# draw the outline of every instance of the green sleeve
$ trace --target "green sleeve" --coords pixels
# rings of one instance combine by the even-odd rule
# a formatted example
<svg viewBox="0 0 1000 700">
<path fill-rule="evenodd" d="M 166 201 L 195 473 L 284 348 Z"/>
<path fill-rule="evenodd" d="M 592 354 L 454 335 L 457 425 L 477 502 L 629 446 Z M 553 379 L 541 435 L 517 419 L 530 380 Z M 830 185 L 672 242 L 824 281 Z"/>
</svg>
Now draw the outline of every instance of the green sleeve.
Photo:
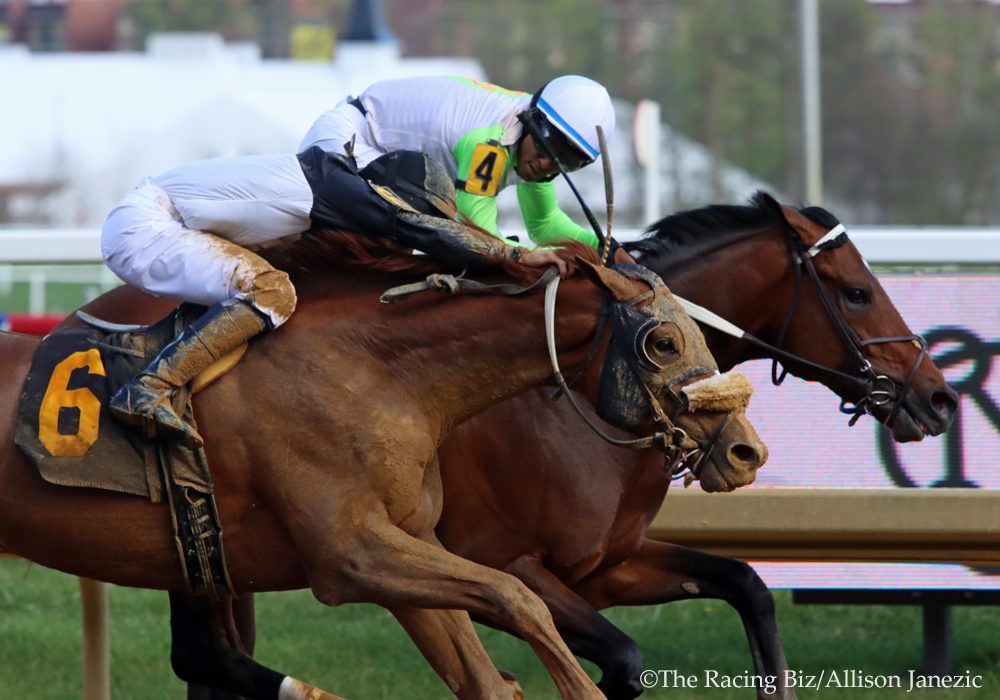
<svg viewBox="0 0 1000 700">
<path fill-rule="evenodd" d="M 532 241 L 538 245 L 547 245 L 562 239 L 575 239 L 596 248 L 598 244 L 597 235 L 592 231 L 581 227 L 571 220 L 558 206 L 553 182 L 522 182 L 517 185 L 518 200 L 527 231 Z"/>
<path fill-rule="evenodd" d="M 504 131 L 500 124 L 473 130 L 464 135 L 453 148 L 457 164 L 457 209 L 474 224 L 497 236 L 497 212 L 496 195 L 483 195 L 468 191 L 461 183 L 471 181 L 478 184 L 470 172 L 473 162 L 473 156 L 476 146 L 492 141 L 498 143 Z M 503 163 L 498 163 L 495 172 L 491 173 L 497 184 L 497 189 L 501 188 L 512 163 L 508 149 L 503 148 L 505 155 Z"/>
</svg>

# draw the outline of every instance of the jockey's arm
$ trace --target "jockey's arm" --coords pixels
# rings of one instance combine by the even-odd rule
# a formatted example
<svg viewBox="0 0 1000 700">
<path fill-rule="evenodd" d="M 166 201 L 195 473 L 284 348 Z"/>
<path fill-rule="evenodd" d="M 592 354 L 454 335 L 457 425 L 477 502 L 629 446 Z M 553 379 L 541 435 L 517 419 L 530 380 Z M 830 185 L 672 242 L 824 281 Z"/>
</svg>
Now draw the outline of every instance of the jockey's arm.
<svg viewBox="0 0 1000 700">
<path fill-rule="evenodd" d="M 500 125 L 471 130 L 459 140 L 454 149 L 459 177 L 456 183 L 458 209 L 470 222 L 493 235 L 497 235 L 497 209 L 496 196 L 506 183 L 507 177 L 514 164 L 513 147 L 500 146 L 505 131 Z M 520 183 L 517 188 L 518 197 L 525 224 L 532 241 L 541 245 L 569 238 L 579 240 L 595 247 L 598 242 L 595 234 L 578 226 L 558 208 L 552 183 Z M 531 265 L 534 259 L 553 261 L 557 256 L 542 252 L 522 249 L 520 262 Z"/>
<path fill-rule="evenodd" d="M 408 209 L 401 200 L 389 201 L 375 191 L 368 182 L 352 171 L 342 158 L 312 149 L 298 156 L 313 193 L 314 200 L 310 216 L 314 228 L 328 228 L 354 231 L 362 234 L 386 237 L 407 247 L 418 249 L 434 257 L 459 266 L 479 265 L 495 257 L 512 258 L 530 266 L 557 264 L 563 272 L 566 266 L 550 251 L 524 251 L 496 237 L 457 222 L 422 214 Z"/>
<path fill-rule="evenodd" d="M 455 157 L 458 176 L 456 183 L 457 207 L 460 213 L 476 226 L 494 235 L 498 235 L 496 196 L 503 187 L 512 163 L 509 148 L 499 145 L 504 132 L 501 126 L 495 125 L 472 130 L 465 134 L 454 147 L 453 153 Z"/>
<path fill-rule="evenodd" d="M 555 241 L 566 239 L 575 239 L 596 248 L 598 244 L 597 235 L 592 231 L 581 227 L 574 222 L 558 206 L 553 182 L 522 182 L 517 185 L 517 197 L 528 234 L 532 241 L 538 245 L 548 245 Z"/>
<path fill-rule="evenodd" d="M 515 260 L 530 267 L 542 267 L 555 264 L 559 269 L 561 276 L 566 276 L 567 270 L 565 262 L 552 250 L 530 250 L 509 244 L 502 239 L 454 221 L 400 209 L 394 239 L 403 244 L 421 250 L 434 257 L 463 266 L 482 264 L 485 258 L 506 258 Z"/>
</svg>

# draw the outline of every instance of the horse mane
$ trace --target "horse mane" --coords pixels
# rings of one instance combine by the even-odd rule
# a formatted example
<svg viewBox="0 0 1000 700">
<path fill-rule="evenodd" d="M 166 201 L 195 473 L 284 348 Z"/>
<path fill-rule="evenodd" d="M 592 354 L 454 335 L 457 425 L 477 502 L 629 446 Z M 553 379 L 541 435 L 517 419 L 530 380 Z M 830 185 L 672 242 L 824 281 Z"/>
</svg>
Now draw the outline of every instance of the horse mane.
<svg viewBox="0 0 1000 700">
<path fill-rule="evenodd" d="M 712 205 L 697 209 L 683 211 L 666 217 L 651 225 L 645 230 L 643 239 L 625 244 L 626 250 L 640 261 L 644 256 L 659 257 L 675 257 L 690 249 L 717 242 L 725 238 L 779 224 L 785 225 L 776 207 L 769 203 L 770 197 L 766 192 L 758 191 L 750 199 L 748 205 Z M 839 222 L 831 213 L 821 207 L 808 207 L 797 210 L 806 217 L 827 228 L 834 228 Z"/>
<path fill-rule="evenodd" d="M 307 231 L 296 239 L 281 239 L 270 246 L 257 252 L 275 267 L 288 273 L 293 283 L 303 292 L 321 282 L 347 275 L 396 280 L 402 278 L 412 281 L 436 273 L 456 274 L 463 271 L 445 262 L 427 255 L 415 255 L 409 250 L 384 238 L 336 230 Z M 505 257 L 484 257 L 482 265 L 467 269 L 467 273 L 494 274 L 499 273 L 519 283 L 531 284 L 545 271 L 541 268 L 531 268 Z M 585 244 L 572 240 L 558 241 L 555 251 L 567 264 L 571 273 L 575 272 L 581 260 L 597 263 L 597 251 Z"/>
</svg>

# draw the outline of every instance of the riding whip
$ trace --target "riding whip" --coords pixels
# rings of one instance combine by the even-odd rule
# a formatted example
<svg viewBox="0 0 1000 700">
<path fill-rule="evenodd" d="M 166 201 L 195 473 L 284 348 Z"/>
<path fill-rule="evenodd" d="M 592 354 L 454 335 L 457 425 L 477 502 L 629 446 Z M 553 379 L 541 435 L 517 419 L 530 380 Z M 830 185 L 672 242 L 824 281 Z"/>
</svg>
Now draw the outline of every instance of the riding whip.
<svg viewBox="0 0 1000 700">
<path fill-rule="evenodd" d="M 607 235 L 603 242 L 600 262 L 602 266 L 606 266 L 611 248 L 614 201 L 613 179 L 609 154 L 603 128 L 600 124 L 596 127 L 602 161 L 602 165 L 604 177 L 607 217 Z"/>
</svg>

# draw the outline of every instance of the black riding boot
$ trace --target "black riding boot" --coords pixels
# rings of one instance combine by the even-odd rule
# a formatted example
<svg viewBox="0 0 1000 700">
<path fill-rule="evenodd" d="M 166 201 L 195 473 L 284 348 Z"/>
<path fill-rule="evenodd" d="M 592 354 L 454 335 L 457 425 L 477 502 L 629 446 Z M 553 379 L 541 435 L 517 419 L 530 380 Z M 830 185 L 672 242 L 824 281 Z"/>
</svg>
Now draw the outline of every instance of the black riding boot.
<svg viewBox="0 0 1000 700">
<path fill-rule="evenodd" d="M 264 316 L 247 303 L 239 300 L 231 300 L 211 307 L 160 352 L 142 372 L 116 392 L 109 402 L 109 408 L 116 417 L 128 424 L 142 426 L 147 436 L 152 438 L 163 435 L 178 439 L 194 449 L 204 443 L 198 432 L 175 412 L 172 401 L 175 390 L 184 386 L 211 363 L 270 327 Z"/>
</svg>

